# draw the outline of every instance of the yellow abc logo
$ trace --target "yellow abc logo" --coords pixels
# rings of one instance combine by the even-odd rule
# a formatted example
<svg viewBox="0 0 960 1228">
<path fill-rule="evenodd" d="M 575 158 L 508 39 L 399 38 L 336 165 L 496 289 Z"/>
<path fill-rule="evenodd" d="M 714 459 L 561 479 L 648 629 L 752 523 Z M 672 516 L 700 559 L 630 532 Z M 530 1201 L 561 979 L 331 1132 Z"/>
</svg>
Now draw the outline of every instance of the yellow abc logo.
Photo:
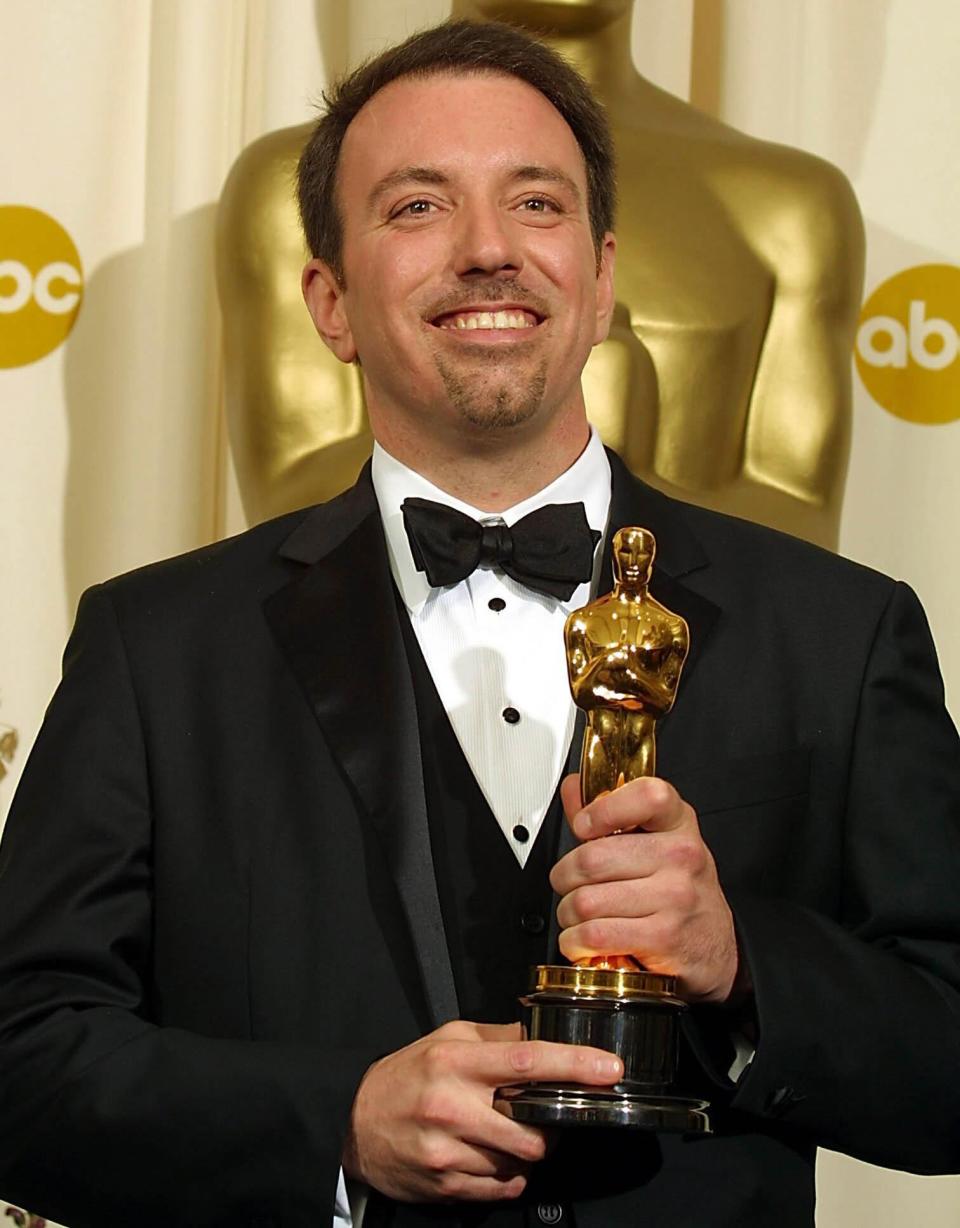
<svg viewBox="0 0 960 1228">
<path fill-rule="evenodd" d="M 907 269 L 884 281 L 863 304 L 857 336 L 855 358 L 860 378 L 874 400 L 893 415 L 915 423 L 942 424 L 960 417 L 960 267 L 946 264 L 926 264 Z"/>
<path fill-rule="evenodd" d="M 60 224 L 45 212 L 25 206 L 0 205 L 0 369 L 26 365 L 48 354 L 64 341 L 73 325 L 80 307 L 83 290 L 82 268 L 75 244 Z"/>
</svg>

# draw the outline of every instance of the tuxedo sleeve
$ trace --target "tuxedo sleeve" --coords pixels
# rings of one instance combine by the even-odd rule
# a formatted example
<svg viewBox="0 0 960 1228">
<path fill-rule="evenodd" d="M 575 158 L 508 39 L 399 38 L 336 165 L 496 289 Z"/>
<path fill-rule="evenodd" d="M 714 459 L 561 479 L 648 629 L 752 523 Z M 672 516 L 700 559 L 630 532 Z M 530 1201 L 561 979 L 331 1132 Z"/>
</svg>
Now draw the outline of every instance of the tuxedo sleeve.
<svg viewBox="0 0 960 1228">
<path fill-rule="evenodd" d="M 374 1054 L 216 1037 L 156 1025 L 151 967 L 154 826 L 149 763 L 120 628 L 109 596 L 96 588 L 84 597 L 66 654 L 63 677 L 22 778 L 0 852 L 0 1196 L 77 1228 L 97 1224 L 286 1224 L 318 1228 L 332 1221 L 343 1133 L 357 1083 Z"/>
<path fill-rule="evenodd" d="M 743 950 L 753 978 L 760 1039 L 751 1067 L 737 1087 L 732 1106 L 787 1124 L 815 1142 L 877 1164 L 925 1173 L 957 1171 L 960 1159 L 960 744 L 945 707 L 936 656 L 922 609 L 910 589 L 897 584 L 880 618 L 862 679 L 837 845 L 843 872 L 835 919 L 761 893 L 736 892 L 730 898 Z"/>
</svg>

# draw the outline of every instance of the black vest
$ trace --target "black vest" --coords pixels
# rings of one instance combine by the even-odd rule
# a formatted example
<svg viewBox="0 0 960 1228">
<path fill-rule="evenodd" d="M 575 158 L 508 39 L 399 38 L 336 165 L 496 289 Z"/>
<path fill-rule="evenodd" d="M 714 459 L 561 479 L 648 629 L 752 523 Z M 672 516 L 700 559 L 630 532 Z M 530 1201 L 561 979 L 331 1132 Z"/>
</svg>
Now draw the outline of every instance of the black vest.
<svg viewBox="0 0 960 1228">
<path fill-rule="evenodd" d="M 558 793 L 553 798 L 524 867 L 520 867 L 472 773 L 434 685 L 406 611 L 398 600 L 399 614 L 417 705 L 425 792 L 433 860 L 447 944 L 453 970 L 461 1018 L 475 1022 L 504 1023 L 520 1019 L 518 997 L 527 989 L 531 965 L 547 962 L 551 915 L 556 903 L 547 877 L 556 859 L 562 813 Z M 544 1221 L 541 1210 L 547 1208 L 546 1223 L 559 1209 L 538 1199 L 535 1189 L 529 1189 L 519 1202 L 507 1204 L 412 1205 L 391 1203 L 374 1192 L 368 1205 L 364 1228 L 418 1228 L 422 1225 L 476 1228 L 538 1228 Z M 563 1228 L 573 1228 L 569 1209 L 564 1207 Z"/>
<path fill-rule="evenodd" d="M 549 923 L 555 901 L 547 878 L 556 858 L 561 811 L 558 795 L 554 797 L 524 867 L 519 865 L 469 767 L 408 624 L 405 632 L 418 711 L 423 769 L 432 854 L 448 948 L 454 973 L 461 1018 L 476 1022 L 505 1023 L 520 1019 L 519 995 L 527 990 L 530 966 L 546 961 Z"/>
</svg>

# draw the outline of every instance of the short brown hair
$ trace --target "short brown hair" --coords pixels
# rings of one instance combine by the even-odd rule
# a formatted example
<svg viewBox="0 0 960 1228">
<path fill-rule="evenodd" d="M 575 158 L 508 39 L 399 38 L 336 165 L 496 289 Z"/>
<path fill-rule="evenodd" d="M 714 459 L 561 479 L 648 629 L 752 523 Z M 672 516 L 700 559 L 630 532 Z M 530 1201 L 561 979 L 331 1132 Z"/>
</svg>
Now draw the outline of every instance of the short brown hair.
<svg viewBox="0 0 960 1228">
<path fill-rule="evenodd" d="M 605 233 L 613 228 L 616 198 L 613 145 L 606 116 L 583 77 L 557 53 L 518 28 L 495 22 L 450 21 L 417 34 L 362 64 L 323 95 L 326 107 L 302 153 L 298 167 L 298 200 L 304 232 L 312 254 L 325 262 L 342 282 L 342 222 L 336 200 L 336 178 L 341 148 L 348 127 L 365 103 L 392 81 L 405 77 L 422 77 L 449 72 L 505 74 L 526 81 L 548 99 L 570 127 L 584 156 L 588 191 L 588 213 L 598 261 Z"/>
</svg>

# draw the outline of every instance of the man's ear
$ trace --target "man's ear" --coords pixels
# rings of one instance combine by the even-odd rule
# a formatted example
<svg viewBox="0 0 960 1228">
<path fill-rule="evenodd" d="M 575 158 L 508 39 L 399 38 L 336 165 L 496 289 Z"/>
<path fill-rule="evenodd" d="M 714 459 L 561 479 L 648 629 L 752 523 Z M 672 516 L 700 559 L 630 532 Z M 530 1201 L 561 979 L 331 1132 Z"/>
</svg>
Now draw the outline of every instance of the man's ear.
<svg viewBox="0 0 960 1228">
<path fill-rule="evenodd" d="M 301 283 L 304 300 L 318 333 L 331 351 L 344 363 L 351 363 L 357 358 L 357 352 L 343 302 L 345 289 L 330 267 L 320 259 L 311 259 L 304 268 Z"/>
<path fill-rule="evenodd" d="M 597 278 L 597 324 L 593 344 L 597 345 L 607 338 L 615 306 L 614 275 L 616 243 L 615 237 L 611 232 L 607 232 L 602 243 Z"/>
</svg>

